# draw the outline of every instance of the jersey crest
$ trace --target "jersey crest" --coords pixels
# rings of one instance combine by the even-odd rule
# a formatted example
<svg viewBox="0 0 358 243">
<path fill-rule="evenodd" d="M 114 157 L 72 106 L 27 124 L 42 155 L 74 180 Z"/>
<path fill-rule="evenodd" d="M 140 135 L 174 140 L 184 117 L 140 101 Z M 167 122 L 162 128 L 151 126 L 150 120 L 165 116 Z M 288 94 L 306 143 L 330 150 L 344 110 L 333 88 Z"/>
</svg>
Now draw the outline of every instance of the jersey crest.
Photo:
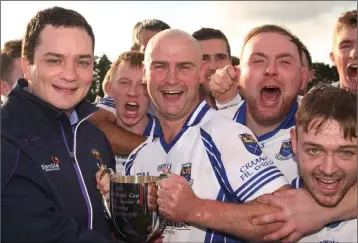
<svg viewBox="0 0 358 243">
<path fill-rule="evenodd" d="M 240 134 L 239 136 L 243 143 L 246 149 L 251 153 L 255 155 L 260 156 L 262 152 L 261 148 L 260 147 L 255 138 L 250 134 L 246 134 Z"/>
<path fill-rule="evenodd" d="M 281 160 L 287 160 L 293 157 L 294 155 L 292 148 L 292 144 L 290 139 L 286 140 L 283 140 L 281 145 L 279 153 L 276 154 L 276 159 Z"/>
<path fill-rule="evenodd" d="M 182 164 L 181 167 L 180 176 L 184 177 L 188 182 L 190 186 L 191 185 L 193 184 L 193 179 L 191 179 L 191 173 L 192 167 L 192 163 L 184 163 L 186 164 Z"/>
</svg>

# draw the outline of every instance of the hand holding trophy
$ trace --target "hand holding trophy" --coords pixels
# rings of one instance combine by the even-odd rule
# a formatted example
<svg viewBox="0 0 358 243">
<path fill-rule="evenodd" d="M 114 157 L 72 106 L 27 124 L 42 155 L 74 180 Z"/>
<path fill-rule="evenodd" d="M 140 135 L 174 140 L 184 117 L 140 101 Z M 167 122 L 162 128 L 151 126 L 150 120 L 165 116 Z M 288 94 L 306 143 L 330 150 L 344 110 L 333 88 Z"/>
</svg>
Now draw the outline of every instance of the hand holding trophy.
<svg viewBox="0 0 358 243">
<path fill-rule="evenodd" d="M 109 203 L 107 203 L 105 199 L 103 200 L 106 212 L 112 220 L 117 234 L 124 240 L 128 242 L 149 242 L 154 240 L 155 236 L 163 230 L 165 226 L 165 219 L 158 214 L 158 207 L 156 203 L 156 192 L 159 181 L 171 175 L 169 174 L 161 174 L 159 177 L 155 176 L 123 176 L 116 174 L 110 169 L 105 169 L 99 171 L 96 175 L 98 184 L 101 184 L 98 186 L 103 196 L 108 190 L 108 184 L 107 189 L 103 189 L 109 180 Z"/>
</svg>

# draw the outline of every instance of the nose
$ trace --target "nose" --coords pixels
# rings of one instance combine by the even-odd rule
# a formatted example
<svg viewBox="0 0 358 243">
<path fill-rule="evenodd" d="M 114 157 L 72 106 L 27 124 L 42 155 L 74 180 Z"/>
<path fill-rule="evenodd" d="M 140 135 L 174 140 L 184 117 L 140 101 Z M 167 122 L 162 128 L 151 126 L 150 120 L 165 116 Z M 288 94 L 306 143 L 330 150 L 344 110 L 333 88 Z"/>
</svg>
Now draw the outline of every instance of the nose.
<svg viewBox="0 0 358 243">
<path fill-rule="evenodd" d="M 268 62 L 265 74 L 265 76 L 273 77 L 278 75 L 277 72 L 277 67 L 275 62 Z"/>
<path fill-rule="evenodd" d="M 177 83 L 177 77 L 178 75 L 176 67 L 170 67 L 168 71 L 167 83 L 173 85 Z"/>
<path fill-rule="evenodd" d="M 358 59 L 357 58 L 357 50 L 356 45 L 354 45 L 349 54 L 349 57 L 354 60 Z"/>
<path fill-rule="evenodd" d="M 318 169 L 326 175 L 328 176 L 332 176 L 334 174 L 338 171 L 338 168 L 335 161 L 335 157 L 334 154 L 327 154 L 323 159 L 323 161 Z"/>
<path fill-rule="evenodd" d="M 133 81 L 129 88 L 127 92 L 127 95 L 132 96 L 138 96 L 139 94 L 138 90 L 139 88 L 139 84 L 137 84 L 134 82 Z"/>
<path fill-rule="evenodd" d="M 73 62 L 66 62 L 63 69 L 62 74 L 62 78 L 66 80 L 67 82 L 71 82 L 76 81 L 78 76 L 77 77 L 76 64 Z"/>
</svg>

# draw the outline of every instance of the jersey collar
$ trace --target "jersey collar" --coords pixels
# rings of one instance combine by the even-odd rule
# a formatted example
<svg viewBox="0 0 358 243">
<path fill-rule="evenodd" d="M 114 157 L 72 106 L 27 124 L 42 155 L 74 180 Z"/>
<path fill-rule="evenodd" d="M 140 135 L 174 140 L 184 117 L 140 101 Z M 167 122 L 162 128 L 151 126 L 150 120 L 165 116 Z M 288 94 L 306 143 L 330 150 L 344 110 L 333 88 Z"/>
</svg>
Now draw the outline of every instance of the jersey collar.
<svg viewBox="0 0 358 243">
<path fill-rule="evenodd" d="M 276 129 L 258 137 L 257 138 L 259 142 L 266 140 L 272 137 L 276 134 L 282 129 L 286 129 L 290 128 L 295 125 L 295 115 L 297 111 L 298 107 L 298 103 L 296 100 L 293 105 L 288 114 L 283 121 Z M 239 123 L 243 125 L 246 125 L 246 121 L 245 117 L 246 113 L 247 105 L 246 101 L 243 101 L 243 103 L 235 114 L 234 119 L 237 123 Z"/>
</svg>

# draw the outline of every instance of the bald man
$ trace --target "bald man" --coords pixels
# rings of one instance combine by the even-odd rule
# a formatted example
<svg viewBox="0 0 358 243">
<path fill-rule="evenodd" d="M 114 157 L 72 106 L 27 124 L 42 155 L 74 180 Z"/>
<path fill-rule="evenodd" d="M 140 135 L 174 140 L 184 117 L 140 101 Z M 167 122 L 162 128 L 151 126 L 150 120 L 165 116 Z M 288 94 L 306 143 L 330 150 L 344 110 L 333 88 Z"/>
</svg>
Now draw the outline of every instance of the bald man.
<svg viewBox="0 0 358 243">
<path fill-rule="evenodd" d="M 254 240 L 262 240 L 263 235 L 280 227 L 281 223 L 272 224 L 266 227 L 254 226 L 250 220 L 256 215 L 276 210 L 268 206 L 255 203 L 255 199 L 261 195 L 289 188 L 287 180 L 268 157 L 262 152 L 253 134 L 247 127 L 222 117 L 205 102 L 199 100 L 199 85 L 204 81 L 205 73 L 199 44 L 193 37 L 183 31 L 171 29 L 160 32 L 151 39 L 146 49 L 144 62 L 145 80 L 159 120 L 161 128 L 156 130 L 151 138 L 146 141 L 133 152 L 125 165 L 125 175 L 159 175 L 163 169 L 170 170 L 170 178 L 162 181 L 157 192 L 159 212 L 169 220 L 162 237 L 165 242 L 223 242 L 232 238 L 224 233 L 230 233 L 238 237 Z"/>
</svg>

